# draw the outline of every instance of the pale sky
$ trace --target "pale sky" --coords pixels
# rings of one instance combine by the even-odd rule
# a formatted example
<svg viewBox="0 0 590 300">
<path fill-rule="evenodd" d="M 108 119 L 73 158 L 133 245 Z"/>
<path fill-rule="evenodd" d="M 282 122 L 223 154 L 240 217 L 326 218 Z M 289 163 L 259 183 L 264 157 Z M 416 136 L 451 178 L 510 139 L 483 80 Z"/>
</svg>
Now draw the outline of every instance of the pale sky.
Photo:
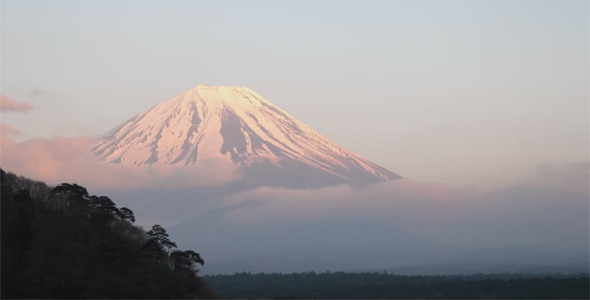
<svg viewBox="0 0 590 300">
<path fill-rule="evenodd" d="M 511 185 L 535 176 L 534 171 L 548 165 L 564 165 L 589 161 L 589 1 L 554 0 L 458 1 L 132 1 L 57 1 L 1 0 L 0 90 L 2 95 L 31 106 L 28 112 L 2 111 L 1 122 L 21 131 L 20 141 L 38 137 L 99 135 L 146 109 L 198 84 L 247 86 L 300 120 L 347 148 L 409 179 L 456 185 L 474 185 L 484 188 Z"/>
</svg>

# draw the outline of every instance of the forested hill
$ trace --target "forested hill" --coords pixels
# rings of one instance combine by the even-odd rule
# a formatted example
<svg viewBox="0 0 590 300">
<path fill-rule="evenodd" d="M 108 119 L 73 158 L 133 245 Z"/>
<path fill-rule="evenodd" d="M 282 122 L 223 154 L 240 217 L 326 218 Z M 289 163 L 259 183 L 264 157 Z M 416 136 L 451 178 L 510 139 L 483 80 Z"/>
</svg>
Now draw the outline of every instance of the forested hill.
<svg viewBox="0 0 590 300">
<path fill-rule="evenodd" d="M 1 169 L 1 298 L 176 298 L 217 298 L 216 294 L 210 290 L 197 275 L 197 265 L 205 263 L 199 254 L 191 250 L 185 251 L 178 250 L 162 227 L 155 225 L 147 232 L 132 223 L 136 220 L 131 209 L 117 207 L 109 197 L 90 195 L 84 187 L 74 184 L 64 184 L 54 187 L 9 173 Z"/>
</svg>

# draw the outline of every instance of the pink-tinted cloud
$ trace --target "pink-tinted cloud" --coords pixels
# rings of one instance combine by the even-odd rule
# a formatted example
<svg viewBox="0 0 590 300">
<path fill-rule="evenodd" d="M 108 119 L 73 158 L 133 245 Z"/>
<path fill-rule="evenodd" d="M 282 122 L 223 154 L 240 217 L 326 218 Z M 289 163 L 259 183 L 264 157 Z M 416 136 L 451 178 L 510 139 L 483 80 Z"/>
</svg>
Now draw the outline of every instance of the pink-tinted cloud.
<svg viewBox="0 0 590 300">
<path fill-rule="evenodd" d="M 588 193 L 581 195 L 573 192 L 565 184 L 555 187 L 521 186 L 491 191 L 427 184 L 403 179 L 379 183 L 361 188 L 356 188 L 344 185 L 317 189 L 298 190 L 262 187 L 233 194 L 224 183 L 234 180 L 235 166 L 213 161 L 208 162 L 201 168 L 161 166 L 142 168 L 104 162 L 92 154 L 91 148 L 94 143 L 93 137 L 56 137 L 49 139 L 35 139 L 19 143 L 14 142 L 9 135 L 17 133 L 16 129 L 3 124 L 1 134 L 0 165 L 4 170 L 54 185 L 63 182 L 75 182 L 88 188 L 91 193 L 98 189 L 122 193 L 127 189 L 134 192 L 113 199 L 124 206 L 132 207 L 138 216 L 153 223 L 175 224 L 191 218 L 204 219 L 215 216 L 225 223 L 254 233 L 261 228 L 273 228 L 282 222 L 323 224 L 332 220 L 360 220 L 374 222 L 397 228 L 424 240 L 466 246 L 473 245 L 488 246 L 528 244 L 586 250 L 588 243 Z M 579 177 L 587 178 L 588 164 L 576 164 L 566 168 L 546 167 L 540 173 L 550 181 L 563 177 L 563 183 Z M 265 238 L 268 244 L 285 237 L 281 232 L 279 236 Z M 218 185 L 221 194 L 209 193 L 212 185 Z M 231 244 L 239 238 L 229 236 L 227 243 Z M 194 240 L 193 228 L 189 228 L 189 238 Z M 183 191 L 184 186 L 195 188 Z M 195 217 L 200 214 L 207 218 Z M 571 174 L 564 177 L 561 173 Z"/>
<path fill-rule="evenodd" d="M 9 136 L 17 130 L 5 125 L 2 131 L 2 142 L 0 146 L 0 166 L 8 171 L 53 185 L 65 182 L 74 182 L 93 189 L 173 188 L 190 185 L 216 185 L 233 179 L 234 171 L 231 166 L 210 162 L 210 166 L 197 169 L 155 165 L 142 168 L 110 163 L 103 161 L 92 153 L 91 149 L 95 141 L 94 137 L 54 137 L 50 139 L 34 139 L 19 143 L 14 142 Z"/>
<path fill-rule="evenodd" d="M 0 111 L 13 111 L 26 112 L 31 110 L 32 106 L 28 104 L 18 102 L 4 95 L 0 94 Z"/>
<path fill-rule="evenodd" d="M 17 129 L 13 127 L 3 123 L 0 123 L 0 137 L 6 137 L 17 136 L 21 135 L 21 132 Z"/>
</svg>

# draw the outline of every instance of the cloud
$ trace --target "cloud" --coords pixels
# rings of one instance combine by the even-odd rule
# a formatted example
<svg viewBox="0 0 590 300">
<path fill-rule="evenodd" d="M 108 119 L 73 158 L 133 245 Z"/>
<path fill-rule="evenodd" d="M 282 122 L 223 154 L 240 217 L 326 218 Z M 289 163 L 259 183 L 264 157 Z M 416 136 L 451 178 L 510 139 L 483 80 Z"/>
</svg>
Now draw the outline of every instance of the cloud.
<svg viewBox="0 0 590 300">
<path fill-rule="evenodd" d="M 0 164 L 6 170 L 54 185 L 63 182 L 75 182 L 87 187 L 91 191 L 100 191 L 132 190 L 137 196 L 126 194 L 127 199 L 140 198 L 136 203 L 150 204 L 139 208 L 144 216 L 155 222 L 172 225 L 207 211 L 213 212 L 225 221 L 236 224 L 251 224 L 262 222 L 332 218 L 363 218 L 382 221 L 427 239 L 443 242 L 446 238 L 465 245 L 477 240 L 477 244 L 514 243 L 523 242 L 572 245 L 583 240 L 562 230 L 569 227 L 570 232 L 587 232 L 588 216 L 588 182 L 588 163 L 577 163 L 541 166 L 529 183 L 490 191 L 469 187 L 454 187 L 437 184 L 429 184 L 403 179 L 384 182 L 359 188 L 344 185 L 314 189 L 296 189 L 261 187 L 254 189 L 231 185 L 238 173 L 235 165 L 218 161 L 204 161 L 200 168 L 155 165 L 141 168 L 105 162 L 90 152 L 96 138 L 86 136 L 76 137 L 54 137 L 50 139 L 35 139 L 17 143 L 10 138 L 19 131 L 2 123 L 1 131 Z M 584 226 L 580 230 L 580 221 Z"/>
<path fill-rule="evenodd" d="M 96 138 L 87 136 L 34 139 L 18 143 L 10 138 L 19 131 L 3 123 L 1 127 L 0 166 L 5 170 L 53 185 L 63 182 L 75 182 L 88 188 L 91 193 L 109 195 L 118 205 L 132 207 L 142 225 L 160 224 L 172 227 L 171 232 L 182 247 L 202 250 L 211 260 L 232 259 L 244 254 L 261 255 L 270 251 L 291 257 L 303 255 L 308 258 L 327 259 L 334 258 L 333 251 L 340 251 L 342 260 L 363 262 L 372 260 L 376 267 L 389 257 L 397 257 L 405 262 L 427 259 L 434 263 L 441 257 L 463 259 L 461 250 L 487 247 L 495 254 L 502 247 L 520 247 L 572 249 L 580 253 L 587 253 L 589 240 L 588 191 L 579 187 L 587 185 L 588 163 L 542 165 L 528 183 L 488 191 L 470 187 L 454 187 L 437 184 L 429 184 L 403 179 L 384 182 L 362 187 L 338 186 L 313 189 L 296 189 L 261 187 L 253 189 L 233 184 L 237 174 L 235 165 L 208 160 L 199 168 L 158 165 L 142 168 L 104 162 L 90 152 Z"/>
<path fill-rule="evenodd" d="M 28 104 L 22 103 L 20 103 L 4 95 L 0 94 L 0 111 L 13 111 L 26 112 L 31 110 L 32 106 Z"/>
<path fill-rule="evenodd" d="M 75 182 L 90 188 L 97 189 L 176 188 L 184 186 L 217 185 L 234 179 L 234 166 L 230 164 L 222 164 L 216 161 L 203 162 L 203 167 L 198 169 L 177 167 L 164 165 L 155 165 L 140 168 L 136 167 L 110 163 L 103 161 L 92 153 L 91 149 L 95 141 L 94 137 L 83 136 L 79 137 L 63 137 L 59 136 L 48 139 L 31 139 L 17 144 L 9 137 L 19 131 L 4 124 L 1 133 L 0 158 L 1 167 L 8 171 L 37 180 L 41 180 L 51 184 L 58 184 L 64 182 Z"/>
<path fill-rule="evenodd" d="M 234 195 L 227 200 L 227 205 L 235 209 L 228 209 L 223 217 L 226 221 L 241 224 L 250 224 L 260 222 L 270 223 L 288 220 L 300 221 L 327 218 L 364 218 L 368 220 L 380 220 L 431 241 L 467 245 L 473 244 L 485 246 L 518 244 L 541 244 L 547 246 L 563 246 L 575 248 L 582 248 L 588 245 L 588 193 L 582 195 L 557 188 L 522 186 L 486 191 L 470 188 L 458 188 L 401 179 L 375 184 L 359 190 L 341 186 L 310 190 L 297 190 L 261 188 L 248 192 Z M 242 205 L 248 202 L 258 203 L 256 205 Z"/>
<path fill-rule="evenodd" d="M 21 132 L 17 129 L 9 125 L 2 123 L 0 123 L 0 137 L 5 137 L 9 138 L 12 136 L 17 136 L 21 135 Z"/>
<path fill-rule="evenodd" d="M 488 267 L 492 264 L 551 264 L 584 262 L 588 258 L 589 238 L 588 197 L 555 188 L 517 186 L 489 191 L 472 188 L 459 188 L 400 179 L 357 188 L 343 185 L 339 186 L 301 190 L 265 187 L 215 198 L 217 206 L 208 210 L 198 209 L 188 200 L 177 201 L 172 193 L 166 202 L 152 201 L 138 215 L 148 216 L 151 223 L 167 224 L 171 235 L 182 247 L 196 249 L 210 262 L 204 271 L 214 273 L 250 271 L 282 272 L 303 271 L 384 269 L 393 266 L 451 264 L 482 264 Z M 169 223 L 184 217 L 188 218 L 174 225 Z M 203 201 L 193 197 L 192 202 Z M 510 270 L 499 268 L 499 272 Z"/>
<path fill-rule="evenodd" d="M 173 225 L 182 242 L 191 243 L 195 227 L 209 228 L 228 227 L 227 240 L 268 227 L 293 226 L 298 228 L 306 224 L 346 224 L 351 220 L 355 220 L 355 230 L 366 230 L 365 235 L 373 234 L 367 225 L 378 223 L 387 228 L 403 231 L 434 244 L 443 244 L 465 247 L 493 247 L 523 245 L 575 249 L 588 252 L 589 193 L 581 194 L 554 187 L 515 186 L 489 191 L 475 188 L 453 187 L 443 185 L 422 183 L 404 179 L 400 179 L 370 185 L 359 189 L 344 185 L 314 189 L 297 190 L 280 188 L 262 187 L 253 190 L 209 197 L 215 204 L 205 211 L 202 204 L 195 204 L 206 196 L 195 190 L 195 194 L 202 197 L 182 200 L 172 197 L 167 202 L 153 201 L 141 213 L 149 217 L 151 222 Z M 276 236 L 268 236 L 268 241 L 262 240 L 256 242 L 270 247 L 269 243 L 284 238 L 279 231 Z M 289 232 L 305 235 L 297 229 L 284 229 Z M 198 243 L 208 243 L 202 232 L 203 238 Z M 187 240 L 182 240 L 183 232 L 187 232 Z M 151 196 L 143 194 L 143 202 Z M 202 220 L 216 220 L 205 224 Z M 219 235 L 211 238 L 219 241 Z"/>
</svg>

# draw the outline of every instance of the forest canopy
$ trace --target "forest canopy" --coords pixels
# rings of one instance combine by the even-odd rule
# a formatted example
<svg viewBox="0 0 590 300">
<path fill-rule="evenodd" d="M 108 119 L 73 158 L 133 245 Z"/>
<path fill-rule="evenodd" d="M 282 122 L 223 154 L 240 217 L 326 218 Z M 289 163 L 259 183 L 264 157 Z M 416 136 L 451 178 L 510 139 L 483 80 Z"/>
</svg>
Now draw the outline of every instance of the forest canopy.
<svg viewBox="0 0 590 300">
<path fill-rule="evenodd" d="M 54 187 L 0 170 L 1 190 L 1 202 L 2 298 L 215 298 L 216 296 L 197 275 L 198 266 L 205 263 L 198 252 L 190 250 L 180 251 L 161 226 L 155 225 L 147 232 L 134 224 L 135 217 L 131 209 L 124 207 L 119 208 L 109 197 L 92 195 L 81 185 L 65 183 Z"/>
</svg>

